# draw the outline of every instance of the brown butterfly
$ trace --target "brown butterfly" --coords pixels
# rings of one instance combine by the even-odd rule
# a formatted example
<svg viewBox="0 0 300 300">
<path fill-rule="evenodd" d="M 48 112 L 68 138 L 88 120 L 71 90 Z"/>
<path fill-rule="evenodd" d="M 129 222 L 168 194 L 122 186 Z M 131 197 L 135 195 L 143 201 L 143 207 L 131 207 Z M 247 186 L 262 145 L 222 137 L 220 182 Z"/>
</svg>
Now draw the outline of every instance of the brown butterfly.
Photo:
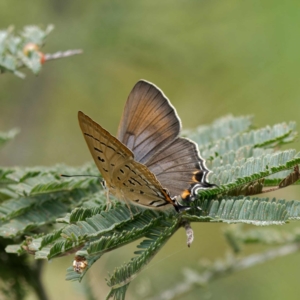
<svg viewBox="0 0 300 300">
<path fill-rule="evenodd" d="M 119 200 L 153 209 L 164 209 L 173 207 L 178 211 L 186 208 L 177 201 L 178 197 L 187 202 L 192 200 L 200 189 L 206 189 L 214 186 L 206 181 L 209 171 L 205 165 L 205 161 L 199 154 L 197 145 L 188 139 L 179 137 L 181 122 L 174 108 L 161 90 L 153 84 L 141 79 L 133 88 L 126 103 L 116 138 L 86 115 L 79 111 L 78 116 L 80 126 L 87 144 L 97 166 L 105 182 L 108 192 L 116 196 Z"/>
</svg>

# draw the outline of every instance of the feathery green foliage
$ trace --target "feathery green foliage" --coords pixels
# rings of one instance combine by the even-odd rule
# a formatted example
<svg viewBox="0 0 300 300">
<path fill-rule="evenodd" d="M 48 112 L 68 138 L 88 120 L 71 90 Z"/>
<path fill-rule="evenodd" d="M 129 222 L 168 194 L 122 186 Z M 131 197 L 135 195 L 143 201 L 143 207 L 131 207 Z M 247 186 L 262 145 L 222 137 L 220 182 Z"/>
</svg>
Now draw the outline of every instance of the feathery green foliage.
<svg viewBox="0 0 300 300">
<path fill-rule="evenodd" d="M 248 130 L 251 126 L 252 121 L 253 117 L 249 116 L 233 117 L 232 115 L 228 115 L 218 119 L 209 125 L 204 125 L 200 126 L 193 130 L 183 130 L 182 134 L 188 137 L 197 143 L 201 147 L 205 145 L 208 145 L 226 137 L 231 137 L 239 133 L 242 133 Z"/>
<path fill-rule="evenodd" d="M 9 141 L 13 139 L 19 132 L 19 130 L 17 129 L 13 129 L 7 132 L 0 132 L 0 147 L 1 147 Z"/>
<path fill-rule="evenodd" d="M 124 299 L 126 291 L 130 282 L 134 279 L 144 266 L 150 262 L 150 261 L 159 250 L 166 242 L 176 230 L 178 227 L 178 222 L 174 219 L 167 222 L 163 222 L 160 226 L 148 231 L 149 232 L 145 235 L 146 239 L 142 241 L 138 247 L 138 248 L 143 249 L 134 253 L 139 255 L 134 258 L 127 264 L 121 267 L 117 268 L 107 281 L 108 286 L 110 286 L 111 290 L 106 299 L 113 297 L 115 299 Z"/>
<path fill-rule="evenodd" d="M 129 284 L 150 261 L 170 237 L 187 222 L 218 222 L 263 225 L 284 224 L 290 220 L 300 220 L 300 200 L 289 201 L 265 198 L 250 197 L 264 192 L 283 188 L 292 184 L 299 184 L 299 171 L 300 155 L 294 150 L 278 150 L 279 146 L 296 139 L 295 123 L 281 124 L 250 131 L 252 118 L 248 117 L 233 118 L 231 115 L 218 120 L 211 125 L 200 127 L 196 131 L 184 133 L 199 142 L 202 156 L 209 158 L 208 164 L 213 172 L 210 176 L 210 181 L 219 185 L 209 190 L 202 191 L 191 205 L 191 209 L 178 214 L 173 208 L 165 213 L 133 206 L 129 206 L 114 200 L 111 206 L 106 204 L 106 195 L 97 178 L 62 178 L 58 174 L 84 174 L 99 175 L 95 166 L 86 165 L 76 169 L 60 165 L 52 168 L 0 168 L 0 234 L 3 239 L 16 238 L 15 244 L 6 245 L 6 251 L 20 255 L 26 253 L 33 254 L 38 259 L 51 259 L 73 253 L 86 261 L 81 273 L 76 273 L 71 266 L 67 271 L 66 279 L 80 281 L 95 262 L 108 252 L 142 238 L 134 257 L 130 262 L 116 269 L 106 283 L 112 288 L 107 298 L 124 299 Z M 240 243 L 250 241 L 251 237 L 247 238 L 229 231 L 225 235 L 232 246 L 238 251 Z M 260 242 L 259 236 L 251 239 Z M 261 231 L 255 230 L 257 236 Z M 295 241 L 295 235 L 290 239 Z"/>
<path fill-rule="evenodd" d="M 37 26 L 32 25 L 30 26 L 26 26 L 17 34 L 14 33 L 14 27 L 12 26 L 5 30 L 0 30 L 0 73 L 11 73 L 20 78 L 25 78 L 25 74 L 19 70 L 26 67 L 37 76 L 41 70 L 43 64 L 47 61 L 53 60 L 55 59 L 68 57 L 74 55 L 81 54 L 83 50 L 68 50 L 64 52 L 59 51 L 53 54 L 45 54 L 40 50 L 45 44 L 46 39 L 55 26 L 49 24 L 44 31 Z M 0 134 L 0 147 L 1 145 L 1 132 Z"/>
</svg>

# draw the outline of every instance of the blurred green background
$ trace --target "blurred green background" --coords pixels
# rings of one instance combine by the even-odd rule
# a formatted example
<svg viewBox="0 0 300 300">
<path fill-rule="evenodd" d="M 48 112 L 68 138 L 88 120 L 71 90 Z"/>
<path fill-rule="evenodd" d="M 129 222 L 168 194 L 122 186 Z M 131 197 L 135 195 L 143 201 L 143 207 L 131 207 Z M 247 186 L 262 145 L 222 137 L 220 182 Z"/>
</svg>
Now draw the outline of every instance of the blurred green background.
<svg viewBox="0 0 300 300">
<path fill-rule="evenodd" d="M 1 75 L 0 104 L 0 130 L 4 131 L 14 127 L 21 128 L 21 134 L 1 151 L 0 164 L 4 166 L 21 165 L 25 166 L 50 165 L 61 163 L 77 166 L 92 160 L 77 123 L 77 111 L 82 110 L 111 132 L 116 133 L 123 107 L 129 93 L 136 81 L 142 78 L 153 82 L 163 90 L 176 108 L 185 129 L 210 122 L 216 118 L 229 113 L 236 115 L 255 114 L 255 124 L 259 126 L 293 120 L 298 121 L 300 102 L 300 15 L 299 4 L 295 1 L 239 1 L 235 0 L 213 1 L 155 1 L 95 1 L 55 0 L 33 1 L 1 0 L 0 5 L 0 28 L 4 29 L 13 24 L 20 31 L 24 25 L 35 24 L 44 27 L 51 22 L 55 27 L 42 51 L 49 53 L 64 50 L 82 48 L 85 54 L 47 63 L 38 78 L 28 72 L 25 81 L 10 74 Z M 145 271 L 129 287 L 128 299 L 143 299 L 148 295 L 170 288 L 182 280 L 181 271 L 186 267 L 195 266 L 200 259 L 207 258 L 213 260 L 223 256 L 229 249 L 222 234 L 222 229 L 229 225 L 215 224 L 198 224 L 193 226 L 196 240 L 189 250 L 185 243 L 185 234 L 182 229 L 173 237 Z M 204 290 L 198 289 L 180 299 L 298 299 L 300 254 L 296 254 L 217 280 Z M 72 262 L 72 256 L 45 264 L 44 280 L 50 299 L 84 299 L 81 285 L 64 281 L 65 270 Z M 104 279 L 108 271 L 131 258 L 135 245 L 130 246 L 105 256 L 92 268 L 87 277 L 99 300 L 108 292 Z M 294 187 L 275 194 L 288 199 L 300 199 L 299 188 Z M 250 246 L 245 253 L 260 251 L 265 248 Z M 293 224 L 288 224 L 283 229 L 292 228 Z M 300 148 L 298 142 L 291 147 Z M 28 299 L 35 299 L 32 294 Z"/>
</svg>

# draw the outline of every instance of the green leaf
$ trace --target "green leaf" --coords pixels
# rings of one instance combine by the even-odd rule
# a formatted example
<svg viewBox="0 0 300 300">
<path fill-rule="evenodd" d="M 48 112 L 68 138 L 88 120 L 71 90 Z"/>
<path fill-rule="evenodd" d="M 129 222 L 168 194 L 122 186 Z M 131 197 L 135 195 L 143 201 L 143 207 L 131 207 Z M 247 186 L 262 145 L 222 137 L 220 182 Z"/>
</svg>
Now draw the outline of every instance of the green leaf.
<svg viewBox="0 0 300 300">
<path fill-rule="evenodd" d="M 238 133 L 242 133 L 250 128 L 252 121 L 252 116 L 246 116 L 236 117 L 229 115 L 218 119 L 209 125 L 200 126 L 193 130 L 183 130 L 182 135 L 187 136 L 194 141 L 201 147 L 208 144 L 212 144 L 221 139 L 232 136 Z"/>
<path fill-rule="evenodd" d="M 0 132 L 0 147 L 7 143 L 9 141 L 13 139 L 19 132 L 19 130 L 17 129 L 13 129 L 7 132 Z M 1 61 L 0 64 L 1 66 Z"/>
<path fill-rule="evenodd" d="M 111 290 L 108 295 L 107 299 L 111 298 L 118 299 L 125 299 L 125 294 L 129 284 L 137 275 L 151 260 L 167 241 L 176 231 L 178 228 L 178 221 L 175 219 L 168 221 L 164 221 L 160 226 L 155 229 L 151 229 L 147 235 L 148 239 L 145 240 L 137 247 L 143 249 L 139 253 L 140 255 L 134 258 L 128 263 L 121 267 L 115 269 L 114 273 L 110 277 L 107 281 L 108 286 L 110 286 Z"/>
<path fill-rule="evenodd" d="M 20 211 L 12 212 L 5 220 L 0 222 L 0 236 L 13 238 L 29 232 L 39 228 L 44 225 L 54 223 L 57 218 L 64 215 L 76 202 L 80 202 L 81 198 L 85 196 L 81 190 L 79 194 L 76 190 L 74 192 L 68 193 L 62 193 L 58 195 L 66 200 L 64 202 L 56 201 L 52 194 L 42 197 L 38 197 L 34 198 L 32 202 L 27 202 L 32 205 L 30 205 L 25 208 L 23 207 L 18 210 Z M 38 202 L 40 199 L 40 203 Z"/>
<path fill-rule="evenodd" d="M 137 209 L 136 211 L 131 213 L 127 206 L 121 206 L 106 212 L 104 211 L 99 214 L 97 214 L 90 218 L 88 218 L 84 221 L 80 221 L 75 224 L 72 224 L 64 228 L 63 233 L 65 237 L 71 240 L 75 241 L 82 242 L 88 238 L 100 236 L 116 228 L 121 226 L 142 214 L 142 210 Z"/>
<path fill-rule="evenodd" d="M 266 154 L 255 158 L 253 157 L 246 160 L 244 159 L 239 160 L 235 161 L 232 165 L 221 166 L 213 169 L 213 172 L 210 176 L 210 181 L 220 185 L 225 188 L 225 186 L 229 187 L 233 187 L 232 183 L 239 184 L 243 184 L 263 178 L 282 171 L 285 171 L 300 163 L 300 158 L 295 155 L 295 150 L 287 150 L 285 151 L 279 152 L 271 154 Z"/>
<path fill-rule="evenodd" d="M 145 211 L 140 216 L 136 217 L 130 222 L 125 225 L 118 228 L 118 231 L 112 234 L 106 235 L 97 240 L 90 243 L 86 250 L 89 255 L 93 255 L 106 252 L 108 250 L 114 249 L 132 242 L 135 240 L 140 238 L 148 233 L 151 229 L 160 224 L 164 216 L 157 217 L 152 211 Z"/>
<path fill-rule="evenodd" d="M 42 46 L 46 37 L 49 35 L 54 28 L 54 25 L 51 24 L 47 26 L 48 27 L 44 30 L 41 29 L 37 26 L 33 25 L 25 26 L 21 33 L 21 36 L 26 42 L 27 43 L 31 42 L 40 46 Z"/>
<path fill-rule="evenodd" d="M 248 158 L 251 153 L 252 149 L 250 148 L 272 147 L 272 148 L 292 141 L 296 139 L 297 133 L 293 130 L 295 130 L 295 122 L 291 122 L 287 124 L 285 123 L 275 125 L 271 127 L 267 126 L 267 127 L 256 130 L 252 130 L 248 132 L 244 132 L 238 133 L 233 136 L 228 136 L 222 139 L 213 141 L 214 142 L 209 144 L 203 145 L 199 145 L 199 150 L 202 156 L 208 158 L 214 158 L 219 156 L 223 156 L 228 153 L 232 151 L 237 152 L 240 148 L 249 147 L 242 151 L 249 154 L 244 158 Z M 239 153 L 240 155 L 244 152 L 240 151 Z"/>
<path fill-rule="evenodd" d="M 210 222 L 242 223 L 257 225 L 280 225 L 286 222 L 289 217 L 286 206 L 279 202 L 269 201 L 266 199 L 233 198 L 231 199 L 224 199 L 220 201 L 216 200 L 208 201 L 203 203 L 202 208 L 204 214 L 210 217 Z M 204 221 L 200 218 L 195 216 L 190 217 L 186 217 L 190 221 Z"/>
</svg>

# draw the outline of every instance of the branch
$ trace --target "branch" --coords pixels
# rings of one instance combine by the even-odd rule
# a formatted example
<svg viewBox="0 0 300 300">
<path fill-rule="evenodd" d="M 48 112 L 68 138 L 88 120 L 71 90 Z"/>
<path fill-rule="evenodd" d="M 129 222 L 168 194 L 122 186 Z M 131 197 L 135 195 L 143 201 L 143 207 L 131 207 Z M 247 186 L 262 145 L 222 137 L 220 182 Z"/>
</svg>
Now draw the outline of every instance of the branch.
<svg viewBox="0 0 300 300">
<path fill-rule="evenodd" d="M 47 300 L 49 299 L 42 281 L 42 268 L 44 264 L 44 261 L 38 260 L 34 262 L 34 264 L 32 268 L 31 267 L 31 271 L 29 274 L 32 276 L 28 276 L 28 275 L 25 277 L 27 282 L 29 283 L 34 290 L 38 299 L 43 300 Z"/>
<path fill-rule="evenodd" d="M 70 56 L 81 54 L 83 53 L 83 50 L 79 49 L 76 49 L 74 50 L 61 51 L 51 54 L 47 53 L 46 55 L 45 53 L 45 61 L 53 60 L 61 58 L 69 57 Z"/>
<path fill-rule="evenodd" d="M 203 272 L 201 274 L 196 271 L 187 268 L 184 272 L 185 278 L 185 282 L 178 284 L 170 289 L 163 292 L 158 296 L 153 297 L 147 300 L 168 300 L 180 298 L 185 294 L 191 291 L 195 286 L 200 287 L 206 286 L 209 282 L 213 280 L 238 271 L 243 270 L 279 257 L 285 256 L 300 251 L 300 242 L 292 244 L 269 250 L 259 254 L 253 254 L 241 259 L 236 259 L 231 256 L 222 264 L 219 262 L 213 265 L 211 269 Z"/>
</svg>

